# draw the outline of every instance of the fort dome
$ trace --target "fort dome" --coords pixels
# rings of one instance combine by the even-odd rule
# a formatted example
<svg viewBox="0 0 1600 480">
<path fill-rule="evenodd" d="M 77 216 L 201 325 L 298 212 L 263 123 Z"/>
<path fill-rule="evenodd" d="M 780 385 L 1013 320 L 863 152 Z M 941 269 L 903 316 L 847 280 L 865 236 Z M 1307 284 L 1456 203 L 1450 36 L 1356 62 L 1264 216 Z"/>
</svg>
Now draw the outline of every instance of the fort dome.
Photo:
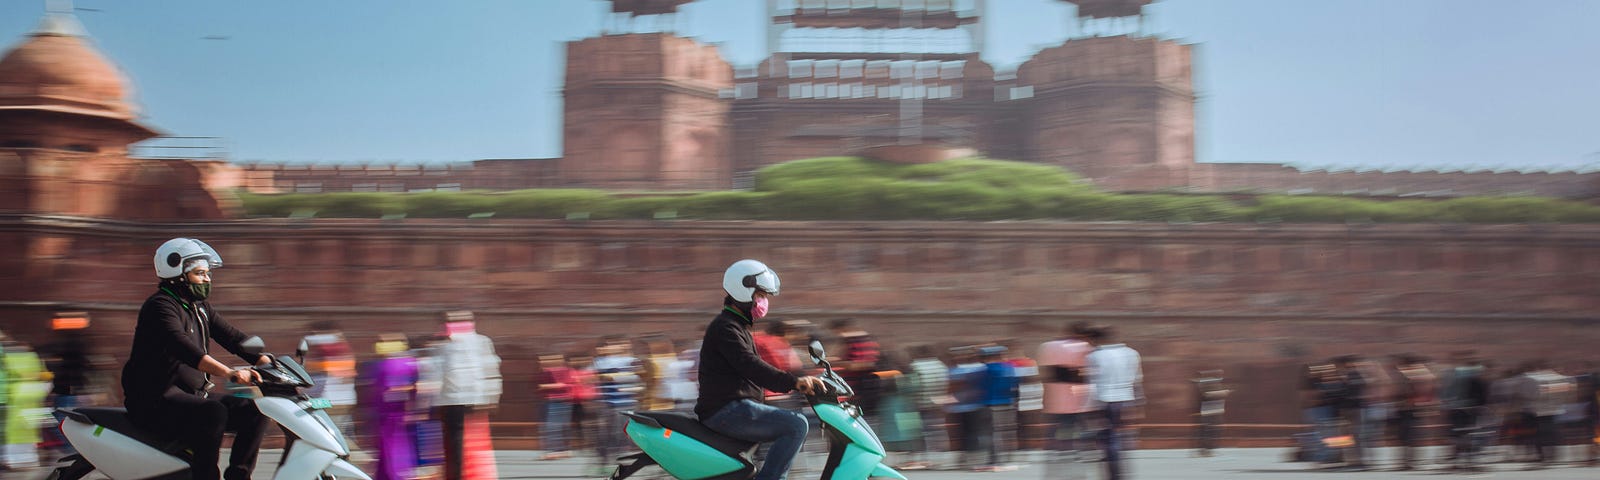
<svg viewBox="0 0 1600 480">
<path fill-rule="evenodd" d="M 22 43 L 9 51 L 0 60 L 0 108 L 8 109 L 31 108 L 130 120 L 138 114 L 129 97 L 131 89 L 119 69 L 89 43 L 80 24 L 70 15 L 52 14 L 46 17 L 38 29 Z"/>
</svg>

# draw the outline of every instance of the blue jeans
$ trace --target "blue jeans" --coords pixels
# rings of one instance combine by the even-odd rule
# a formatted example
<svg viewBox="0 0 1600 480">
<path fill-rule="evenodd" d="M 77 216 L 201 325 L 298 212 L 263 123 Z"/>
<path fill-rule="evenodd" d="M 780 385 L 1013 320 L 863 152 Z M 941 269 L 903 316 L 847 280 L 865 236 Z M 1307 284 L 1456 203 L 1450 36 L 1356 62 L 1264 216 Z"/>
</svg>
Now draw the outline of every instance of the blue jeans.
<svg viewBox="0 0 1600 480">
<path fill-rule="evenodd" d="M 1103 411 L 1106 421 L 1105 430 L 1100 431 L 1104 450 L 1104 460 L 1106 464 L 1106 479 L 1111 480 L 1121 480 L 1123 471 L 1122 466 L 1123 435 L 1120 430 L 1124 427 L 1123 410 L 1132 402 L 1106 402 Z"/>
<path fill-rule="evenodd" d="M 551 400 L 546 402 L 546 420 L 543 426 L 543 442 L 541 446 L 544 450 L 552 452 L 567 451 L 566 432 L 571 428 L 571 417 L 572 405 L 569 400 Z"/>
<path fill-rule="evenodd" d="M 793 460 L 803 445 L 808 429 L 806 418 L 799 413 L 781 409 L 744 399 L 727 405 L 702 422 L 714 431 L 733 438 L 753 442 L 773 442 L 763 465 L 753 480 L 781 480 L 785 478 Z"/>
</svg>

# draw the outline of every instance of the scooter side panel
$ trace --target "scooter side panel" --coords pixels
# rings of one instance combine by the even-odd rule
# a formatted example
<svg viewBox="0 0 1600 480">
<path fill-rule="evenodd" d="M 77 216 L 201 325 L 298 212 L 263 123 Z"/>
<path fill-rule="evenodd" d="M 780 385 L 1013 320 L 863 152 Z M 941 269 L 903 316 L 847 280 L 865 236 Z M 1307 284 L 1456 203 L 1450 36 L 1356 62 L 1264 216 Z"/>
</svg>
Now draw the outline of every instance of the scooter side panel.
<svg viewBox="0 0 1600 480">
<path fill-rule="evenodd" d="M 118 432 L 95 425 L 69 420 L 62 423 L 61 430 L 74 447 L 102 473 L 113 479 L 139 479 L 165 475 L 189 468 L 188 463 Z"/>
<path fill-rule="evenodd" d="M 290 399 L 274 397 L 263 397 L 255 400 L 256 405 L 262 413 L 293 433 L 302 441 L 308 442 L 314 446 L 331 452 L 335 457 L 349 454 L 334 435 L 331 420 L 325 420 L 318 415 L 307 411 Z"/>
<path fill-rule="evenodd" d="M 287 453 L 282 465 L 275 473 L 273 477 L 274 480 L 302 480 L 319 478 L 320 474 L 329 469 L 330 465 L 336 460 L 335 454 L 329 451 L 312 446 L 302 441 L 296 441 Z"/>
<path fill-rule="evenodd" d="M 746 468 L 745 464 L 738 459 L 732 458 L 713 448 L 691 437 L 666 429 L 654 427 L 630 421 L 625 430 L 634 443 L 653 458 L 664 470 L 681 480 L 694 480 L 716 477 Z"/>
<path fill-rule="evenodd" d="M 867 451 L 883 456 L 885 451 L 875 434 L 863 420 L 853 417 L 842 408 L 836 405 L 828 404 L 817 404 L 812 407 L 822 422 L 827 423 L 846 435 L 854 444 L 860 446 Z"/>
</svg>

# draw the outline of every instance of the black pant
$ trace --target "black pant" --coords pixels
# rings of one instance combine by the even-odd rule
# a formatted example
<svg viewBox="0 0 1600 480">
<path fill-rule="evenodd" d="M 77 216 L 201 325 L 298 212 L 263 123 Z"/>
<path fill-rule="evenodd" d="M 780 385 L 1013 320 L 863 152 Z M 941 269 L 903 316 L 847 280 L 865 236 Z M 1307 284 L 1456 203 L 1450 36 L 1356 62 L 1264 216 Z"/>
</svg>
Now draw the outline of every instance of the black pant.
<svg viewBox="0 0 1600 480">
<path fill-rule="evenodd" d="M 194 452 L 190 462 L 193 480 L 215 480 L 221 478 L 232 480 L 249 480 L 255 467 L 262 436 L 269 419 L 262 415 L 251 400 L 232 396 L 204 398 L 171 387 L 161 396 L 150 398 L 129 398 L 126 403 L 130 418 L 139 428 L 163 437 L 177 440 Z M 235 432 L 227 471 L 219 474 L 217 468 L 224 432 Z"/>
<path fill-rule="evenodd" d="M 1395 424 L 1397 438 L 1401 449 L 1401 466 L 1411 466 L 1416 458 L 1416 448 L 1421 445 L 1422 439 L 1419 433 L 1420 422 L 1419 411 L 1412 409 L 1402 409 L 1397 412 Z"/>
<path fill-rule="evenodd" d="M 1219 413 L 1202 413 L 1198 417 L 1197 433 L 1199 448 L 1203 453 L 1207 453 L 1216 448 L 1220 437 L 1222 415 Z"/>
<path fill-rule="evenodd" d="M 472 406 L 462 405 L 448 405 L 436 407 L 441 423 L 444 454 L 444 474 L 446 480 L 460 480 L 463 475 L 463 457 L 464 433 L 466 415 L 470 410 Z"/>
</svg>

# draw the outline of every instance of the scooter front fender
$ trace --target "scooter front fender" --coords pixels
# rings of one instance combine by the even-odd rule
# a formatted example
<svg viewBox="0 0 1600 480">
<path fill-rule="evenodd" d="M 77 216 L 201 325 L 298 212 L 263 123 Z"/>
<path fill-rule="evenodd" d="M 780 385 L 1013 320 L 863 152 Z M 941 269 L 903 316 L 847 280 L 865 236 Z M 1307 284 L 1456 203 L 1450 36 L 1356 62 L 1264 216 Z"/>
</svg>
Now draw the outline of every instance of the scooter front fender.
<svg viewBox="0 0 1600 480">
<path fill-rule="evenodd" d="M 906 478 L 882 463 L 884 456 L 873 452 L 857 444 L 852 444 L 845 447 L 837 465 L 826 480 L 864 480 L 876 477 L 882 477 L 904 479 Z"/>
</svg>

